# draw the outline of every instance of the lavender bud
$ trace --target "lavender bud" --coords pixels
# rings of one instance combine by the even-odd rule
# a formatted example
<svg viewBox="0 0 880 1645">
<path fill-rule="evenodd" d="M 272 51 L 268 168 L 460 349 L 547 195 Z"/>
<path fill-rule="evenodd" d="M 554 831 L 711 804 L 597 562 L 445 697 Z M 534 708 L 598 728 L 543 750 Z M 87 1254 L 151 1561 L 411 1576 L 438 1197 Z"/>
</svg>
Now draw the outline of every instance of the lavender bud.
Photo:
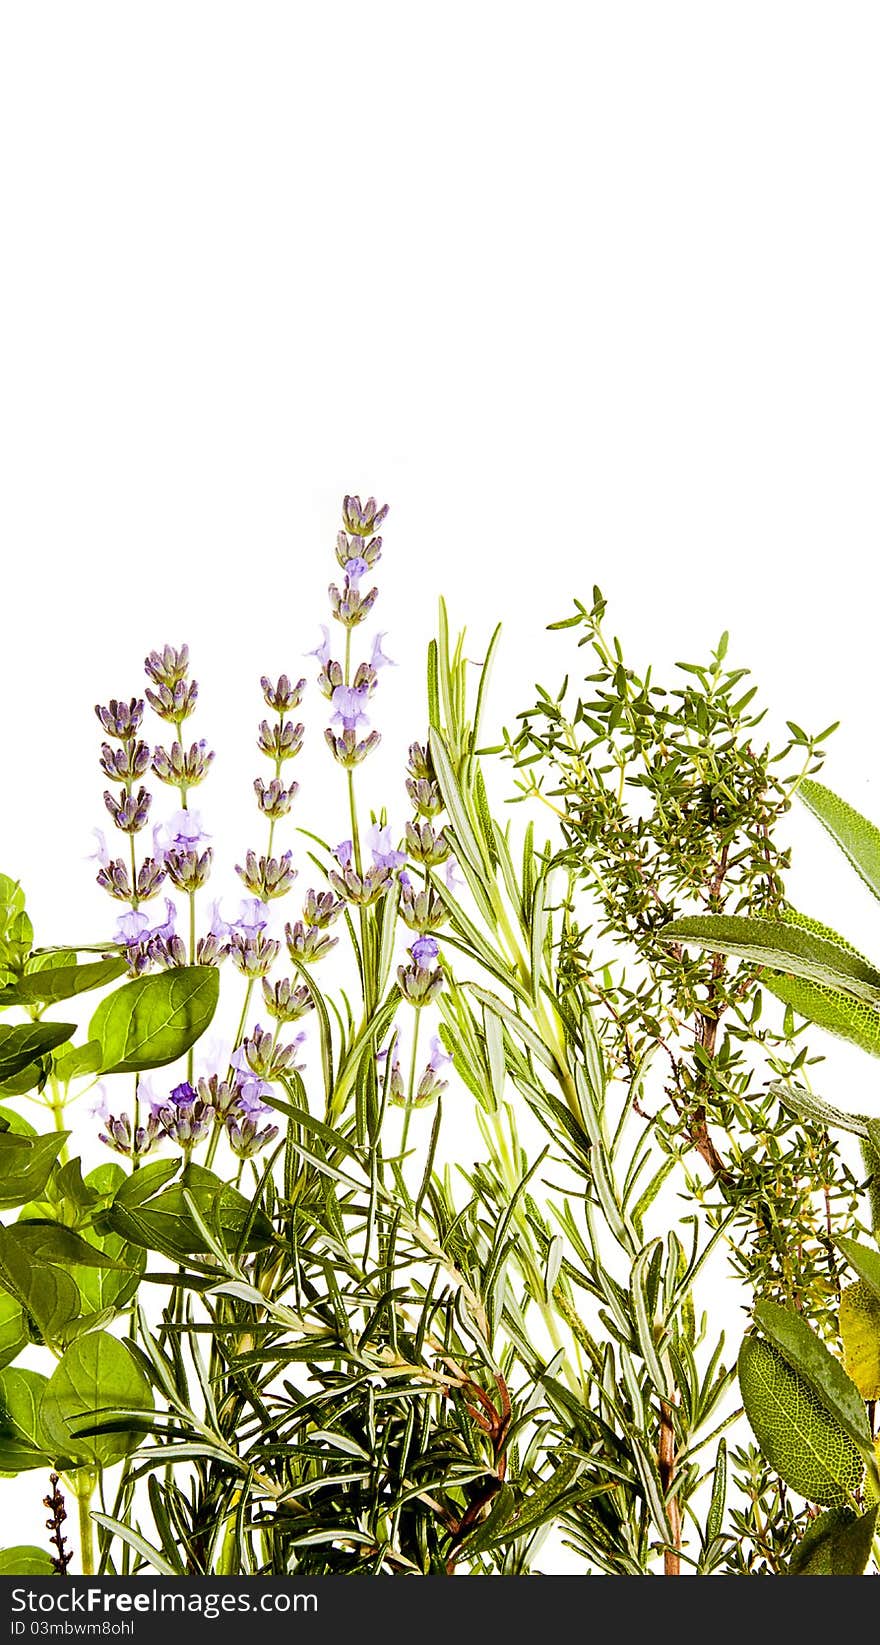
<svg viewBox="0 0 880 1645">
<path fill-rule="evenodd" d="M 214 1120 L 214 1110 L 198 1094 L 190 1082 L 184 1081 L 172 1091 L 169 1100 L 158 1107 L 157 1116 L 165 1135 L 171 1140 L 177 1142 L 184 1150 L 189 1151 L 207 1136 Z"/>
<path fill-rule="evenodd" d="M 145 706 L 142 700 L 133 698 L 128 702 L 111 698 L 107 706 L 95 705 L 95 712 L 104 730 L 108 736 L 120 739 L 134 737 L 141 723 Z"/>
<path fill-rule="evenodd" d="M 448 1086 L 448 1081 L 439 1077 L 436 1071 L 429 1063 L 422 1074 L 417 1086 L 414 1098 L 414 1106 L 425 1106 L 436 1100 Z"/>
<path fill-rule="evenodd" d="M 149 1153 L 160 1134 L 160 1127 L 155 1116 L 151 1113 L 145 1124 L 137 1126 L 133 1138 L 129 1116 L 125 1115 L 119 1117 L 108 1116 L 105 1122 L 108 1129 L 99 1133 L 100 1140 L 116 1151 L 128 1157 L 142 1157 Z"/>
<path fill-rule="evenodd" d="M 323 928 L 329 927 L 341 913 L 343 905 L 341 901 L 337 900 L 328 892 L 317 893 L 314 889 L 308 889 L 303 907 L 303 917 L 307 923 Z"/>
<path fill-rule="evenodd" d="M 343 502 L 343 525 L 348 534 L 360 537 L 369 537 L 381 526 L 389 512 L 389 505 L 377 506 L 375 497 L 368 497 L 363 505 L 358 495 L 346 495 Z"/>
<path fill-rule="evenodd" d="M 153 650 L 145 660 L 145 673 L 155 684 L 172 689 L 179 683 L 185 680 L 189 669 L 189 647 L 185 644 L 178 649 L 166 645 L 159 651 Z"/>
<path fill-rule="evenodd" d="M 255 1075 L 268 1081 L 279 1077 L 282 1073 L 296 1067 L 295 1059 L 298 1049 L 297 1043 L 281 1046 L 275 1043 L 273 1033 L 256 1025 L 251 1036 L 242 1042 L 242 1049 L 248 1066 Z"/>
<path fill-rule="evenodd" d="M 258 746 L 263 753 L 278 761 L 284 761 L 295 756 L 302 750 L 305 726 L 285 720 L 281 725 L 272 726 L 264 719 L 259 726 Z"/>
<path fill-rule="evenodd" d="M 378 675 L 376 669 L 370 664 L 366 662 L 361 662 L 358 667 L 353 680 L 353 689 L 359 693 L 366 701 L 374 694 L 378 681 Z"/>
<path fill-rule="evenodd" d="M 284 895 L 290 890 L 298 872 L 292 865 L 292 851 L 287 851 L 280 858 L 261 856 L 257 858 L 255 852 L 248 850 L 244 866 L 236 864 L 236 871 L 252 894 L 264 902 Z"/>
<path fill-rule="evenodd" d="M 315 963 L 331 951 L 336 945 L 338 940 L 316 926 L 305 926 L 301 920 L 285 926 L 285 935 L 290 956 L 292 960 L 302 963 Z"/>
<path fill-rule="evenodd" d="M 411 1004 L 418 1009 L 433 1003 L 442 991 L 445 979 L 442 971 L 439 967 L 432 971 L 416 964 L 408 967 L 402 965 L 398 967 L 398 981 L 402 995 Z"/>
<path fill-rule="evenodd" d="M 358 766 L 379 745 L 381 738 L 377 731 L 372 730 L 364 740 L 358 741 L 356 732 L 352 730 L 344 730 L 339 734 L 334 734 L 330 728 L 325 728 L 325 739 L 330 750 L 337 762 L 346 769 Z"/>
<path fill-rule="evenodd" d="M 428 748 L 414 741 L 409 747 L 407 769 L 411 777 L 415 779 L 433 780 L 435 776 Z"/>
<path fill-rule="evenodd" d="M 177 786 L 195 787 L 203 781 L 215 756 L 213 752 L 208 750 L 206 741 L 202 738 L 185 751 L 179 741 L 174 741 L 169 751 L 159 746 L 153 751 L 152 768 L 156 776 L 163 782 Z"/>
<path fill-rule="evenodd" d="M 415 810 L 421 816 L 429 819 L 439 814 L 444 808 L 444 801 L 436 784 L 428 778 L 410 778 L 406 782 L 406 790 Z"/>
<path fill-rule="evenodd" d="M 374 588 L 363 594 L 347 577 L 341 591 L 336 584 L 331 584 L 328 591 L 332 615 L 345 627 L 352 628 L 362 623 L 369 614 L 378 596 L 378 589 Z"/>
<path fill-rule="evenodd" d="M 101 867 L 96 877 L 97 883 L 112 896 L 125 903 L 131 903 L 132 897 L 128 869 L 124 861 L 120 858 Z"/>
<path fill-rule="evenodd" d="M 304 985 L 298 985 L 287 979 L 277 981 L 273 984 L 264 978 L 262 988 L 265 1005 L 271 1016 L 281 1023 L 289 1023 L 299 1019 L 315 1006 L 310 990 Z"/>
<path fill-rule="evenodd" d="M 406 1105 L 406 1094 L 403 1076 L 399 1059 L 393 1052 L 384 1079 L 380 1075 L 380 1084 L 383 1091 L 387 1090 L 389 1101 L 396 1106 Z M 390 1053 L 380 1053 L 380 1060 L 384 1061 Z"/>
<path fill-rule="evenodd" d="M 416 889 L 407 876 L 406 880 L 401 876 L 399 912 L 404 923 L 412 930 L 423 933 L 439 928 L 445 922 L 445 910 L 441 898 L 430 888 Z"/>
<path fill-rule="evenodd" d="M 301 679 L 293 685 L 286 674 L 282 674 L 274 686 L 268 677 L 263 676 L 260 681 L 266 705 L 282 714 L 300 706 L 306 683 L 305 679 Z"/>
<path fill-rule="evenodd" d="M 231 1083 L 221 1079 L 219 1075 L 214 1074 L 207 1078 L 200 1078 L 197 1083 L 197 1094 L 203 1105 L 211 1109 L 218 1120 L 223 1120 L 238 1102 L 239 1089 L 237 1083 Z"/>
<path fill-rule="evenodd" d="M 354 558 L 361 558 L 370 570 L 381 560 L 382 536 L 375 536 L 368 543 L 361 537 L 351 537 L 341 530 L 336 537 L 336 558 L 344 570 Z"/>
<path fill-rule="evenodd" d="M 250 932 L 235 931 L 230 939 L 229 951 L 230 957 L 236 968 L 249 978 L 261 978 L 266 976 L 271 969 L 280 952 L 280 942 L 265 936 L 262 930 Z"/>
<path fill-rule="evenodd" d="M 253 782 L 260 812 L 275 821 L 288 814 L 299 786 L 295 781 L 287 789 L 276 776 L 267 784 L 258 778 Z"/>
<path fill-rule="evenodd" d="M 139 832 L 147 823 L 152 797 L 142 786 L 136 795 L 123 793 L 117 797 L 110 791 L 104 792 L 104 803 L 117 828 L 128 834 Z"/>
<path fill-rule="evenodd" d="M 198 695 L 198 682 L 179 679 L 171 686 L 164 683 L 157 684 L 155 691 L 147 690 L 145 694 L 153 710 L 158 717 L 170 723 L 177 724 L 188 717 L 194 712 Z"/>
<path fill-rule="evenodd" d="M 226 1120 L 227 1137 L 233 1152 L 241 1158 L 253 1157 L 272 1142 L 278 1134 L 278 1127 L 272 1124 L 261 1127 L 256 1119 L 249 1115 L 233 1111 Z"/>
<path fill-rule="evenodd" d="M 145 859 L 138 870 L 137 883 L 137 894 L 140 902 L 149 901 L 157 892 L 165 880 L 166 872 L 164 865 L 151 857 Z"/>
<path fill-rule="evenodd" d="M 99 764 L 104 774 L 112 781 L 127 782 L 140 778 L 148 768 L 150 761 L 150 749 L 145 742 L 126 737 L 116 749 L 106 742 L 102 746 Z"/>
<path fill-rule="evenodd" d="M 358 875 L 351 864 L 347 866 L 330 870 L 328 876 L 330 883 L 344 901 L 362 907 L 372 906 L 391 888 L 394 882 L 393 874 L 388 868 L 378 865 L 367 868 L 362 875 Z"/>
<path fill-rule="evenodd" d="M 198 940 L 196 947 L 196 963 L 200 965 L 206 965 L 217 966 L 219 962 L 229 951 L 229 946 L 213 934 L 209 933 Z"/>
<path fill-rule="evenodd" d="M 194 892 L 203 887 L 209 878 L 214 850 L 209 847 L 200 855 L 196 849 L 173 849 L 166 854 L 166 865 L 168 876 L 174 886 L 186 893 Z"/>
<path fill-rule="evenodd" d="M 163 969 L 181 968 L 187 966 L 188 962 L 186 947 L 182 939 L 176 934 L 165 936 L 154 936 L 147 945 L 148 958 Z"/>
<path fill-rule="evenodd" d="M 344 676 L 341 664 L 331 659 L 324 666 L 317 678 L 317 682 L 322 693 L 327 699 L 332 699 L 334 692 L 344 684 Z"/>
<path fill-rule="evenodd" d="M 449 855 L 450 848 L 441 830 L 436 834 L 429 820 L 417 819 L 405 825 L 405 832 L 407 848 L 411 858 L 428 866 L 435 866 L 444 862 Z"/>
</svg>

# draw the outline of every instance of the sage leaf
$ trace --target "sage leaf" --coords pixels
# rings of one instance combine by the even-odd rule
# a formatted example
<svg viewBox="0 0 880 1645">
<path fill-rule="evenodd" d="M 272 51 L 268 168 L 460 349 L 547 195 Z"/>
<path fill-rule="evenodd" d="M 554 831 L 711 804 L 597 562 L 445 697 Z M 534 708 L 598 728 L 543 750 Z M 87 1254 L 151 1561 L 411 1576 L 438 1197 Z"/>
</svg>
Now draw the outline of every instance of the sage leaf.
<svg viewBox="0 0 880 1645">
<path fill-rule="evenodd" d="M 847 946 L 794 925 L 788 920 L 741 916 L 706 915 L 681 918 L 665 926 L 661 933 L 663 942 L 694 943 L 710 951 L 742 959 L 752 964 L 806 979 L 842 991 L 873 1004 L 880 1004 L 880 971 Z"/>
<path fill-rule="evenodd" d="M 784 1308 L 770 1301 L 762 1301 L 754 1310 L 755 1321 L 792 1367 L 809 1385 L 826 1410 L 834 1417 L 857 1446 L 870 1448 L 871 1436 L 863 1400 L 841 1364 L 795 1309 Z"/>
<path fill-rule="evenodd" d="M 845 1505 L 862 1485 L 866 1468 L 856 1445 L 818 1399 L 812 1388 L 792 1367 L 774 1344 L 751 1334 L 743 1340 L 738 1362 L 739 1383 L 747 1417 L 764 1456 L 790 1487 L 810 1501 L 827 1506 Z"/>
<path fill-rule="evenodd" d="M 876 1297 L 880 1300 L 880 1253 L 848 1237 L 840 1236 L 836 1242 L 850 1266 Z"/>
<path fill-rule="evenodd" d="M 825 1511 L 808 1526 L 789 1564 L 787 1575 L 816 1576 L 862 1576 L 870 1556 L 878 1509 L 874 1507 L 868 1513 L 858 1514 L 848 1507 L 837 1507 Z"/>
<path fill-rule="evenodd" d="M 880 898 L 880 829 L 827 787 L 811 779 L 804 779 L 798 790 L 798 796 L 825 827 L 861 878 L 876 897 Z"/>
<path fill-rule="evenodd" d="M 844 1290 L 841 1296 L 839 1315 L 839 1327 L 844 1356 L 845 1369 L 865 1401 L 880 1400 L 880 1298 L 865 1281 L 860 1280 Z"/>
<path fill-rule="evenodd" d="M 175 1061 L 193 1046 L 212 1020 L 219 996 L 219 971 L 213 966 L 188 966 L 141 978 L 122 986 L 100 1003 L 87 1030 L 89 1039 L 99 1041 L 101 1046 L 101 1072 L 135 1072 L 156 1068 Z"/>
</svg>

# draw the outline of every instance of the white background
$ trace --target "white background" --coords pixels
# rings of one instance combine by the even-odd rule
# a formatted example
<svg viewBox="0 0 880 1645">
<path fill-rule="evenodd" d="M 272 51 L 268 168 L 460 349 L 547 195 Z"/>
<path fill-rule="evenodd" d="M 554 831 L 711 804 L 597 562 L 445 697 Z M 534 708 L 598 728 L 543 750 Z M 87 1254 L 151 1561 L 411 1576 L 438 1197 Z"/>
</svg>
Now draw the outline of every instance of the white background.
<svg viewBox="0 0 880 1645">
<path fill-rule="evenodd" d="M 367 794 L 403 822 L 402 751 L 423 728 L 423 657 L 441 590 L 477 657 L 499 616 L 506 628 L 492 705 L 496 725 L 530 703 L 536 677 L 554 685 L 570 661 L 570 640 L 543 630 L 599 581 L 636 661 L 701 656 L 728 626 L 733 658 L 752 667 L 775 717 L 818 727 L 840 717 L 826 779 L 878 818 L 876 709 L 880 236 L 877 203 L 879 17 L 875 5 L 757 4 L 392 4 L 7 3 L 0 8 L 0 518 L 3 802 L 0 867 L 24 880 L 41 942 L 95 940 L 112 913 L 84 859 L 103 812 L 93 702 L 139 691 L 145 650 L 188 638 L 203 691 L 197 728 L 220 752 L 202 809 L 226 864 L 216 889 L 235 895 L 230 863 L 259 838 L 251 797 L 261 671 L 301 671 L 324 612 L 341 493 L 373 491 L 391 503 L 377 617 L 400 668 L 383 676 L 375 714 L 386 740 L 368 775 Z M 813 822 L 794 819 L 796 900 L 880 952 L 874 904 L 851 889 Z M 322 700 L 311 690 L 298 822 L 344 834 L 339 775 L 321 750 Z M 870 1064 L 832 1047 L 827 1093 L 847 1106 L 870 1105 Z"/>
</svg>

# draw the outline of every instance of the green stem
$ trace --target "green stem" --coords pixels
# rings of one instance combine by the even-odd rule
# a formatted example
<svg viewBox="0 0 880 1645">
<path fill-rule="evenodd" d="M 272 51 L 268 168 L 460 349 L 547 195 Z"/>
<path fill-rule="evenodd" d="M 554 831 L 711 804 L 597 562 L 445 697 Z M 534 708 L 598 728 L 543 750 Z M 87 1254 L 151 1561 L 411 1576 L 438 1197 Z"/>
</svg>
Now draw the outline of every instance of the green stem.
<svg viewBox="0 0 880 1645">
<path fill-rule="evenodd" d="M 77 1476 L 75 1488 L 78 1505 L 78 1513 L 82 1575 L 91 1575 L 95 1573 L 94 1527 L 90 1512 L 90 1506 L 95 1484 L 94 1477 L 90 1474 Z"/>
<path fill-rule="evenodd" d="M 421 1014 L 421 1010 L 416 1008 L 411 1053 L 407 1097 L 401 1139 L 401 1155 L 405 1154 L 408 1137 L 416 1087 L 416 1072 Z"/>
</svg>

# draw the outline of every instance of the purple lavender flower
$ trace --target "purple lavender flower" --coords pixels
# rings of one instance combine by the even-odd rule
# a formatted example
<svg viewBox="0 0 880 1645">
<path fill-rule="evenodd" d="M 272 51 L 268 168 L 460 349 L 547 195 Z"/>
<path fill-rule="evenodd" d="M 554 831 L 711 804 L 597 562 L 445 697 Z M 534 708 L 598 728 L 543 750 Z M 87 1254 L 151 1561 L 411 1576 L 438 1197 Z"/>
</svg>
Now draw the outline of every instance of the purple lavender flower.
<svg viewBox="0 0 880 1645">
<path fill-rule="evenodd" d="M 165 898 L 166 919 L 153 924 L 143 910 L 131 911 L 117 918 L 114 937 L 125 949 L 125 955 L 130 970 L 140 974 L 155 956 L 155 945 L 165 943 L 174 938 L 175 932 L 176 910 L 174 902 Z"/>
<path fill-rule="evenodd" d="M 299 1049 L 307 1037 L 304 1031 L 300 1032 L 291 1043 L 280 1045 L 276 1043 L 274 1033 L 263 1029 L 258 1023 L 250 1034 L 234 1052 L 231 1059 L 232 1065 L 244 1075 L 256 1075 L 258 1079 L 270 1081 L 294 1070 L 301 1070 L 302 1065 L 295 1061 Z"/>
<path fill-rule="evenodd" d="M 396 1105 L 405 1103 L 405 1085 L 399 1056 L 400 1034 L 396 1024 L 392 1028 L 388 1047 L 379 1052 L 376 1060 L 380 1067 L 380 1083 L 383 1090 L 387 1088 L 389 1100 Z"/>
<path fill-rule="evenodd" d="M 401 992 L 407 1001 L 418 1009 L 434 1002 L 442 990 L 445 978 L 442 969 L 438 966 L 432 970 L 440 952 L 435 938 L 421 935 L 412 945 L 409 951 L 412 961 L 411 966 L 398 966 L 398 981 Z"/>
<path fill-rule="evenodd" d="M 344 731 L 357 732 L 359 725 L 369 725 L 369 717 L 365 711 L 366 691 L 361 688 L 340 685 L 335 688 L 331 700 L 332 712 L 331 723 L 341 725 Z"/>
<path fill-rule="evenodd" d="M 380 899 L 393 886 L 393 876 L 389 869 L 375 865 L 368 866 L 360 876 L 350 862 L 349 865 L 339 871 L 331 869 L 328 874 L 329 883 L 344 901 L 362 907 L 369 907 Z"/>
<path fill-rule="evenodd" d="M 336 919 L 342 911 L 343 905 L 342 901 L 334 898 L 331 892 L 318 892 L 309 888 L 303 906 L 303 918 L 307 924 L 323 928 L 329 927 Z M 335 851 L 334 856 L 345 848 L 345 860 L 337 855 L 337 860 L 342 867 L 351 866 L 353 847 L 351 841 L 344 841 Z"/>
<path fill-rule="evenodd" d="M 386 655 L 382 649 L 382 642 L 386 635 L 386 630 L 375 634 L 370 661 L 370 666 L 375 672 L 385 666 L 397 667 L 395 661 Z"/>
<path fill-rule="evenodd" d="M 354 853 L 353 842 L 351 839 L 345 839 L 332 849 L 332 854 L 341 868 L 346 869 L 352 865 Z"/>
<path fill-rule="evenodd" d="M 155 690 L 146 689 L 145 696 L 158 717 L 177 726 L 194 712 L 198 696 L 198 686 L 196 681 L 181 679 L 172 686 L 158 683 Z"/>
<path fill-rule="evenodd" d="M 375 867 L 393 870 L 401 866 L 406 860 L 406 853 L 397 849 L 392 845 L 390 825 L 382 826 L 376 822 L 369 831 L 368 842 Z"/>
<path fill-rule="evenodd" d="M 201 815 L 197 810 L 182 809 L 173 813 L 165 823 L 157 826 L 154 830 L 154 856 L 162 863 L 170 852 L 195 850 L 207 844 L 211 837 L 203 827 Z"/>
<path fill-rule="evenodd" d="M 149 920 L 147 915 L 139 911 L 131 910 L 125 914 L 118 916 L 115 924 L 114 937 L 117 942 L 127 945 L 138 944 L 143 936 L 149 929 Z"/>
<path fill-rule="evenodd" d="M 405 832 L 408 851 L 411 858 L 428 866 L 437 866 L 443 863 L 449 855 L 449 845 L 442 831 L 435 831 L 430 821 L 425 818 L 417 818 L 406 823 Z"/>
<path fill-rule="evenodd" d="M 378 596 L 378 589 L 374 587 L 366 593 L 362 594 L 358 586 L 352 583 L 346 577 L 341 591 L 336 583 L 330 585 L 328 591 L 332 616 L 345 627 L 352 628 L 363 622 L 369 614 Z"/>
<path fill-rule="evenodd" d="M 271 970 L 280 952 L 280 942 L 267 936 L 262 928 L 249 931 L 243 926 L 233 931 L 229 946 L 229 955 L 234 965 L 250 980 L 266 977 Z"/>
<path fill-rule="evenodd" d="M 198 1096 L 205 1106 L 212 1109 L 217 1119 L 224 1120 L 238 1102 L 240 1093 L 240 1088 L 237 1080 L 229 1081 L 222 1079 L 217 1072 L 201 1077 L 197 1081 Z"/>
<path fill-rule="evenodd" d="M 201 854 L 197 850 L 174 848 L 166 854 L 165 865 L 168 877 L 174 886 L 186 893 L 194 892 L 203 887 L 209 878 L 213 854 L 211 847 Z"/>
<path fill-rule="evenodd" d="M 245 1071 L 239 1071 L 236 1084 L 236 1107 L 249 1118 L 257 1118 L 271 1111 L 264 1099 L 272 1095 L 271 1087 L 263 1078 L 252 1075 Z"/>
<path fill-rule="evenodd" d="M 431 936 L 420 936 L 412 945 L 409 951 L 415 964 L 424 968 L 429 967 L 439 956 L 439 947 L 437 941 Z"/>
<path fill-rule="evenodd" d="M 328 626 L 321 624 L 321 630 L 323 637 L 321 645 L 305 654 L 316 657 L 321 664 L 323 669 L 326 669 L 331 659 L 330 632 Z"/>
<path fill-rule="evenodd" d="M 433 1101 L 447 1088 L 448 1082 L 440 1077 L 440 1070 L 451 1062 L 452 1058 L 445 1050 L 436 1034 L 431 1041 L 431 1055 L 418 1083 L 414 1099 L 415 1106 L 422 1106 Z"/>
<path fill-rule="evenodd" d="M 352 586 L 357 587 L 361 579 L 370 569 L 367 562 L 363 557 L 358 555 L 353 557 L 346 561 L 344 568 L 346 578 Z"/>
<path fill-rule="evenodd" d="M 150 764 L 150 747 L 145 742 L 128 737 L 117 748 L 108 743 L 102 745 L 99 763 L 103 772 L 111 781 L 122 782 L 130 782 L 143 776 Z"/>
<path fill-rule="evenodd" d="M 464 886 L 464 882 L 458 874 L 458 864 L 457 860 L 454 856 L 450 855 L 447 860 L 444 869 L 444 877 L 447 888 L 453 893 Z"/>
<path fill-rule="evenodd" d="M 169 1098 L 158 1106 L 156 1118 L 164 1133 L 169 1139 L 178 1143 L 185 1151 L 189 1151 L 208 1135 L 214 1118 L 214 1111 L 203 1099 L 189 1081 L 184 1081 L 172 1090 Z"/>
</svg>

